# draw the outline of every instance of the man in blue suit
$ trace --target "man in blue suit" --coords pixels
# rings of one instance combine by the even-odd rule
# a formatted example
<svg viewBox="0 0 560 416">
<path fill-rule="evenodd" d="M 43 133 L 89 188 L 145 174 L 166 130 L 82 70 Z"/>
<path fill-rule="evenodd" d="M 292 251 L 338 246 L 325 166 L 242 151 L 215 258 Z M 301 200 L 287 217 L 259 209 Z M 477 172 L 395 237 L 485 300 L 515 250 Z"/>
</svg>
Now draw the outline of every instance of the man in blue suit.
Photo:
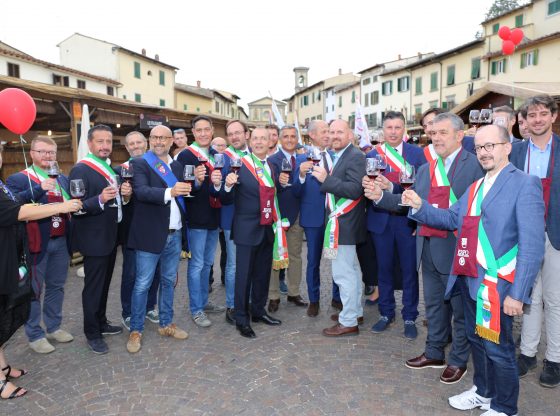
<svg viewBox="0 0 560 416">
<path fill-rule="evenodd" d="M 317 316 L 319 312 L 320 290 L 320 264 L 324 237 L 325 195 L 320 189 L 321 185 L 319 181 L 308 173 L 313 167 L 313 162 L 306 159 L 306 155 L 299 155 L 296 159 L 297 167 L 293 174 L 292 191 L 300 202 L 300 225 L 303 227 L 307 243 L 307 257 L 306 280 L 308 290 L 309 304 L 307 312 L 308 316 L 313 317 Z M 308 127 L 308 132 L 313 144 L 321 153 L 321 162 L 318 164 L 329 172 L 332 170 L 332 157 L 329 151 L 330 143 L 328 132 L 330 126 L 323 120 L 312 120 Z M 340 294 L 337 286 L 333 282 L 332 304 L 341 310 Z"/>
<path fill-rule="evenodd" d="M 131 331 L 127 345 L 128 352 L 135 353 L 140 351 L 148 294 L 158 262 L 160 263 L 159 334 L 177 339 L 186 339 L 188 334 L 173 323 L 173 309 L 174 289 L 182 245 L 181 233 L 186 233 L 186 211 L 183 195 L 187 195 L 191 190 L 191 185 L 181 181 L 183 167 L 168 154 L 173 140 L 172 132 L 168 127 L 160 125 L 152 129 L 149 136 L 150 150 L 141 157 L 131 161 L 135 174 L 134 213 L 129 233 L 128 246 L 136 251 L 136 278 L 132 294 L 130 327 Z"/>
<path fill-rule="evenodd" d="M 285 125 L 280 130 L 280 150 L 267 158 L 272 167 L 279 175 L 278 201 L 282 217 L 288 219 L 290 226 L 286 233 L 287 242 L 290 255 L 290 263 L 286 273 L 286 277 L 288 289 L 287 301 L 299 307 L 304 307 L 308 305 L 300 295 L 300 287 L 302 276 L 302 266 L 301 255 L 303 239 L 303 229 L 299 222 L 300 206 L 298 198 L 289 190 L 296 167 L 296 147 L 298 143 L 296 128 L 290 125 Z M 269 291 L 269 301 L 268 312 L 277 312 L 280 301 L 279 270 L 272 270 Z M 288 160 L 293 171 L 289 174 L 282 171 L 282 164 L 284 160 Z"/>
<path fill-rule="evenodd" d="M 526 307 L 522 326 L 520 352 L 518 363 L 520 377 L 525 376 L 530 369 L 537 368 L 536 355 L 540 339 L 543 322 L 543 313 L 546 327 L 547 344 L 543 368 L 540 378 L 540 384 L 546 387 L 555 387 L 560 385 L 560 216 L 560 138 L 552 132 L 552 126 L 558 114 L 558 106 L 551 96 L 535 96 L 525 102 L 521 110 L 521 114 L 528 124 L 530 139 L 512 147 L 511 161 L 517 168 L 541 179 L 546 210 L 546 244 L 544 260 L 539 274 L 536 279 L 531 299 L 531 305 Z"/>
<path fill-rule="evenodd" d="M 372 332 L 377 333 L 383 332 L 395 319 L 395 301 L 393 284 L 394 264 L 394 253 L 395 243 L 398 250 L 403 282 L 402 311 L 402 316 L 405 323 L 404 328 L 405 337 L 416 338 L 417 334 L 415 323 L 418 313 L 419 290 L 415 259 L 416 259 L 415 224 L 402 213 L 394 213 L 377 207 L 372 203 L 368 203 L 367 227 L 375 246 L 378 262 L 379 307 L 380 319 L 372 328 Z M 405 132 L 405 119 L 401 112 L 389 111 L 385 116 L 383 123 L 385 143 L 377 146 L 366 156 L 370 158 L 380 154 L 386 157 L 387 163 L 387 168 L 384 175 L 389 179 L 389 191 L 395 193 L 403 192 L 399 184 L 399 172 L 412 166 L 417 169 L 427 161 L 421 148 L 403 142 L 403 136 Z"/>
<path fill-rule="evenodd" d="M 453 291 L 450 301 L 446 301 L 445 293 L 454 255 L 456 238 L 453 232 L 438 230 L 425 226 L 420 226 L 416 235 L 416 259 L 418 268 L 422 265 L 423 290 L 428 328 L 425 351 L 419 356 L 406 361 L 406 366 L 413 369 L 434 368 L 445 368 L 439 379 L 443 384 L 453 384 L 461 380 L 466 373 L 470 349 L 464 328 L 463 302 L 459 291 Z M 440 113 L 432 119 L 431 136 L 437 158 L 430 163 L 421 165 L 413 188 L 421 198 L 440 208 L 448 207 L 461 197 L 469 186 L 484 175 L 483 171 L 476 157 L 461 147 L 464 125 L 459 117 L 451 113 Z M 368 178 L 364 176 L 365 195 L 378 206 L 393 211 L 403 210 L 399 205 L 401 195 L 384 192 Z M 451 319 L 453 315 L 454 333 L 447 367 L 445 363 L 445 349 L 451 329 Z M 387 181 L 380 176 L 377 181 Z"/>
<path fill-rule="evenodd" d="M 73 335 L 61 328 L 64 287 L 67 277 L 69 261 L 69 256 L 67 240 L 70 234 L 69 216 L 59 215 L 37 221 L 30 221 L 27 225 L 29 251 L 31 255 L 29 261 L 33 271 L 33 288 L 35 295 L 32 299 L 29 318 L 25 326 L 30 348 L 38 353 L 50 353 L 56 349 L 48 340 L 63 343 L 73 341 Z M 69 185 L 68 178 L 61 174 L 55 179 L 48 178 L 47 171 L 50 161 L 56 161 L 57 145 L 50 137 L 40 137 L 32 140 L 30 154 L 33 163 L 28 169 L 10 176 L 7 180 L 7 185 L 24 204 L 34 202 L 45 204 L 69 199 Z M 41 324 L 42 319 L 46 327 L 46 336 Z M 44 297 L 41 302 L 41 291 L 45 289 Z"/>
<path fill-rule="evenodd" d="M 544 204 L 542 198 L 542 188 L 538 178 L 525 174 L 509 163 L 508 158 L 512 148 L 506 128 L 494 125 L 480 128 L 475 135 L 475 148 L 478 159 L 486 173 L 485 177 L 472 184 L 459 201 L 446 210 L 435 208 L 411 190 L 403 192 L 402 202 L 412 206 L 411 217 L 422 224 L 445 230 L 458 230 L 452 273 L 449 278 L 447 294 L 451 292 L 456 284 L 460 288 L 464 302 L 466 334 L 471 344 L 474 369 L 473 387 L 467 391 L 449 398 L 449 405 L 460 410 L 469 410 L 479 407 L 487 411 L 484 416 L 503 414 L 516 416 L 519 390 L 518 370 L 515 360 L 515 346 L 512 335 L 513 317 L 523 313 L 523 304 L 530 304 L 530 292 L 541 265 L 544 254 Z"/>
</svg>

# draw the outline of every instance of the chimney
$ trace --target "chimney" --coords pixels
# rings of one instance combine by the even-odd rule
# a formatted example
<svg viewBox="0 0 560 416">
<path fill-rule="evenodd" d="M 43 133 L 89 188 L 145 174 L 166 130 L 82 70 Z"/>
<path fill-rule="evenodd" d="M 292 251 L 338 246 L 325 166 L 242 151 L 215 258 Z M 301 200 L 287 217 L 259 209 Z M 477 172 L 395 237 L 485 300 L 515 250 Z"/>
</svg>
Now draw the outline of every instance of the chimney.
<svg viewBox="0 0 560 416">
<path fill-rule="evenodd" d="M 143 56 L 146 56 L 146 50 L 144 47 L 141 52 Z"/>
<path fill-rule="evenodd" d="M 201 81 L 198 80 L 196 83 L 197 83 L 197 88 L 201 88 Z"/>
<path fill-rule="evenodd" d="M 342 70 L 340 67 L 338 70 L 338 75 L 342 75 Z"/>
<path fill-rule="evenodd" d="M 401 54 L 398 54 L 398 60 L 399 60 L 403 59 L 401 58 Z"/>
<path fill-rule="evenodd" d="M 157 54 L 155 54 L 155 57 L 154 57 L 156 61 L 159 61 L 159 55 Z"/>
</svg>

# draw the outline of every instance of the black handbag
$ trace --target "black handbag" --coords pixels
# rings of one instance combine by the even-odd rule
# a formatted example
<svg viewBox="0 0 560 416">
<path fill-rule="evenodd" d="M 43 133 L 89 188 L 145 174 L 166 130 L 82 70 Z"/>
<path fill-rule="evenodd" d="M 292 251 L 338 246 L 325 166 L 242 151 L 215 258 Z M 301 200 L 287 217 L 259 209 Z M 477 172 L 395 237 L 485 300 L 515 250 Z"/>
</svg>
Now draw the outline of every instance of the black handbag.
<svg viewBox="0 0 560 416">
<path fill-rule="evenodd" d="M 32 277 L 30 269 L 28 265 L 24 247 L 23 239 L 19 239 L 20 243 L 18 246 L 19 261 L 18 268 L 18 285 L 17 289 L 8 295 L 7 310 L 11 309 L 26 303 L 30 304 L 33 294 L 32 285 L 31 281 Z"/>
</svg>

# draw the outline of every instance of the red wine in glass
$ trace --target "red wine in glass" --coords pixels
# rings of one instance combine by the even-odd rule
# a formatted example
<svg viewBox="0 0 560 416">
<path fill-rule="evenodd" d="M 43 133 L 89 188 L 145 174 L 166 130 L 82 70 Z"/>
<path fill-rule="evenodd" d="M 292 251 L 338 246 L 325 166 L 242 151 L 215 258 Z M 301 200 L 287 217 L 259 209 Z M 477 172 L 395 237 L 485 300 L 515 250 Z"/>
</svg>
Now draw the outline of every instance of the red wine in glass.
<svg viewBox="0 0 560 416">
<path fill-rule="evenodd" d="M 233 166 L 232 164 L 231 169 L 235 174 L 239 174 L 238 173 L 240 169 L 240 166 Z"/>
<path fill-rule="evenodd" d="M 374 171 L 376 172 L 368 172 L 367 177 L 368 175 L 368 178 L 375 181 L 376 179 L 379 175 L 379 171 Z"/>
<path fill-rule="evenodd" d="M 412 179 L 401 179 L 400 182 L 401 187 L 406 190 L 407 190 L 414 184 L 414 180 Z"/>
</svg>

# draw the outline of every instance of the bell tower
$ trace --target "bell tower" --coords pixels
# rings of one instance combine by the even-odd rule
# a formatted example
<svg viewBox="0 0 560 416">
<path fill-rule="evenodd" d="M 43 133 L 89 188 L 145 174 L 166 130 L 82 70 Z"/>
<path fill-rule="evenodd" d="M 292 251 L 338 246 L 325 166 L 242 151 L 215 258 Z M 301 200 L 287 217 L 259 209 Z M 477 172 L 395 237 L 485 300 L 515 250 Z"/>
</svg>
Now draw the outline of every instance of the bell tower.
<svg viewBox="0 0 560 416">
<path fill-rule="evenodd" d="M 303 89 L 307 88 L 308 84 L 308 74 L 309 68 L 305 67 L 295 67 L 293 70 L 295 74 L 295 91 L 296 93 Z"/>
</svg>

